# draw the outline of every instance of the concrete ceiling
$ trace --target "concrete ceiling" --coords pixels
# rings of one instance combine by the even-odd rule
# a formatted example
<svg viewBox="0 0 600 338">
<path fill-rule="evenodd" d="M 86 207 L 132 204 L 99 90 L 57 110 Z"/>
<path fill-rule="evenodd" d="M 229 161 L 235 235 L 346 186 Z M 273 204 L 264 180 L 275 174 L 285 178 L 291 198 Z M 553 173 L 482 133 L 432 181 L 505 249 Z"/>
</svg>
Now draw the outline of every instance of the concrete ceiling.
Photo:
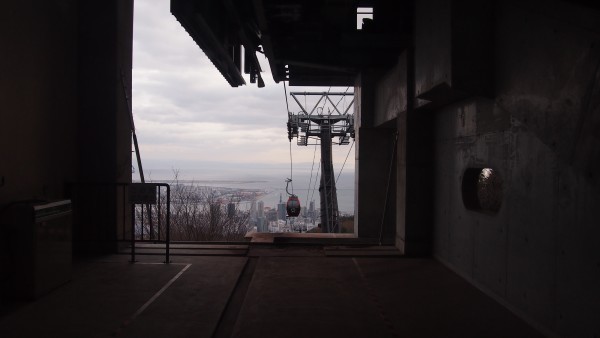
<svg viewBox="0 0 600 338">
<path fill-rule="evenodd" d="M 257 80 L 261 84 L 256 53 L 264 53 L 269 61 L 273 77 L 276 82 L 289 80 L 290 85 L 315 86 L 352 86 L 356 75 L 362 68 L 387 66 L 395 62 L 399 53 L 405 48 L 411 35 L 412 1 L 395 1 L 373 0 L 369 1 L 343 0 L 318 1 L 312 0 L 256 0 L 252 1 L 232 0 L 171 0 L 172 12 L 232 86 L 245 85 L 242 73 L 250 74 L 250 82 Z M 373 20 L 365 24 L 361 29 L 357 29 L 357 11 L 359 7 L 373 8 Z M 240 62 L 239 45 L 244 46 L 245 66 Z"/>
</svg>

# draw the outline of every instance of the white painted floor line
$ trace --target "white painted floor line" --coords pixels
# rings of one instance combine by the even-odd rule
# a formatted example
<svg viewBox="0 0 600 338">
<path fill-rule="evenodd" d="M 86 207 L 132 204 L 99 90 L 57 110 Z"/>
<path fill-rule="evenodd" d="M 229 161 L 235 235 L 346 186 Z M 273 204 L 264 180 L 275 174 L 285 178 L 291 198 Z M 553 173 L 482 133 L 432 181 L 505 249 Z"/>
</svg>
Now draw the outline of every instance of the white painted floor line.
<svg viewBox="0 0 600 338">
<path fill-rule="evenodd" d="M 113 333 L 113 336 L 119 336 L 123 329 L 124 329 L 133 322 L 133 320 L 141 314 L 166 290 L 189 268 L 192 264 L 178 263 L 173 263 L 169 265 L 186 265 L 156 293 L 145 303 L 127 320 L 123 322 L 119 328 Z M 157 264 L 165 265 L 163 263 L 144 262 L 146 263 L 135 263 L 138 264 L 145 264 L 152 265 Z M 121 261 L 117 263 L 122 263 Z"/>
<path fill-rule="evenodd" d="M 165 265 L 165 263 L 163 262 L 141 262 L 137 261 L 134 263 L 132 263 L 128 261 L 120 261 L 114 260 L 116 261 L 104 260 L 100 260 L 96 261 L 93 261 L 93 263 L 110 263 L 112 264 L 117 263 L 121 264 L 122 263 L 132 264 L 141 265 Z M 191 264 L 184 263 L 180 263 L 172 262 L 167 264 L 172 265 L 189 265 Z"/>
<path fill-rule="evenodd" d="M 185 267 L 170 280 L 155 294 L 144 304 L 135 312 L 129 320 L 130 323 L 132 321 L 138 316 L 149 306 L 167 289 L 193 264 L 187 264 Z"/>
<path fill-rule="evenodd" d="M 163 262 L 137 262 L 134 264 L 141 265 L 165 265 L 165 263 Z M 192 264 L 182 263 L 176 263 L 170 262 L 172 263 L 168 263 L 168 265 L 190 265 Z"/>
</svg>

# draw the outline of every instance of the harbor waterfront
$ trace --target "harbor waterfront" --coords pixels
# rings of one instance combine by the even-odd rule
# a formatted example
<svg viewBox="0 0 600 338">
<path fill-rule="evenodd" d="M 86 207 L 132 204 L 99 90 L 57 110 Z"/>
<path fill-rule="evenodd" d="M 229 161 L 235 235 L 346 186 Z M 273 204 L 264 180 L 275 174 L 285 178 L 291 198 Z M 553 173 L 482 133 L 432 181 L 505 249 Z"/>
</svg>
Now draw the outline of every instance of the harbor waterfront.
<svg viewBox="0 0 600 338">
<path fill-rule="evenodd" d="M 256 202 L 262 201 L 265 207 L 276 208 L 281 199 L 285 202 L 287 198 L 285 179 L 289 177 L 289 170 L 287 174 L 283 169 L 281 172 L 271 169 L 266 173 L 255 173 L 249 172 L 242 174 L 227 172 L 219 172 L 194 169 L 185 170 L 161 169 L 145 169 L 146 181 L 173 184 L 179 184 L 211 188 L 218 191 L 223 195 L 235 196 L 240 200 L 236 202 L 240 210 L 250 210 L 253 196 Z M 298 196 L 303 207 L 308 207 L 310 201 L 315 201 L 315 208 L 319 207 L 319 177 L 314 173 L 312 179 L 310 173 L 300 173 L 294 175 L 292 184 L 289 190 Z M 342 172 L 337 182 L 337 190 L 339 210 L 341 215 L 354 215 L 354 171 Z"/>
</svg>

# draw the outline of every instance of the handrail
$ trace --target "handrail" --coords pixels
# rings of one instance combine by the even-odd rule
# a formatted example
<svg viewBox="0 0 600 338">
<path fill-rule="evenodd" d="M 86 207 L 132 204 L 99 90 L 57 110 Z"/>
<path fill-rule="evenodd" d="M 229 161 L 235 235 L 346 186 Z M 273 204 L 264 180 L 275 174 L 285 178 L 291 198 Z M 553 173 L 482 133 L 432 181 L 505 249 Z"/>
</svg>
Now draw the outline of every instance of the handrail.
<svg viewBox="0 0 600 338">
<path fill-rule="evenodd" d="M 171 212 L 170 189 L 170 185 L 166 183 L 143 183 L 148 186 L 165 187 L 167 192 L 166 221 L 166 237 L 164 241 L 161 241 L 160 234 L 161 234 L 160 227 L 162 218 L 160 204 L 160 194 L 161 188 L 158 189 L 158 203 L 135 203 L 130 200 L 129 203 L 131 206 L 131 236 L 130 240 L 131 246 L 131 263 L 135 262 L 135 247 L 136 237 L 135 228 L 136 224 L 135 213 L 135 206 L 137 205 L 158 204 L 158 240 L 153 240 L 156 242 L 165 242 L 165 262 L 166 264 L 170 263 L 170 216 Z M 101 182 L 81 181 L 79 182 L 70 182 L 66 183 L 71 187 L 82 186 L 113 187 L 121 187 L 123 192 L 123 240 L 125 240 L 126 228 L 125 223 L 126 215 L 125 211 L 128 203 L 126 196 L 129 196 L 128 189 L 133 185 L 141 184 L 141 183 L 119 182 Z M 142 212 L 142 222 L 144 217 Z"/>
<path fill-rule="evenodd" d="M 170 261 L 170 208 L 171 210 L 170 201 L 170 185 L 166 183 L 132 183 L 128 185 L 130 186 L 134 184 L 143 184 L 149 186 L 161 187 L 165 187 L 167 193 L 166 222 L 165 255 L 165 259 L 164 263 L 169 265 Z M 156 204 L 160 203 L 160 197 L 158 203 L 146 203 L 147 201 L 140 203 L 131 202 L 132 207 L 131 236 L 131 261 L 132 263 L 136 262 L 135 257 L 135 241 L 136 243 L 135 234 L 135 205 L 138 204 L 145 205 L 152 204 Z M 159 229 L 159 242 L 160 240 L 160 227 Z M 160 196 L 160 188 L 158 191 L 159 196 Z M 158 223 L 160 226 L 160 217 Z M 160 214 L 160 207 L 159 209 L 159 216 Z M 143 212 L 142 217 L 143 219 Z"/>
</svg>

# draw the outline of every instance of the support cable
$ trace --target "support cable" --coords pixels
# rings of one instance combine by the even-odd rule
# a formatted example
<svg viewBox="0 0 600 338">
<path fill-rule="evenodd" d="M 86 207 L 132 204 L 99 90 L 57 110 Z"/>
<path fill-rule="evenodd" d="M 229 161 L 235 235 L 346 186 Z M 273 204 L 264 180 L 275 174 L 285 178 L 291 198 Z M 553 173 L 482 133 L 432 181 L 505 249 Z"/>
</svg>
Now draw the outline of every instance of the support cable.
<svg viewBox="0 0 600 338">
<path fill-rule="evenodd" d="M 396 148 L 399 134 L 396 130 L 395 137 L 394 144 L 393 144 L 389 170 L 387 186 L 386 187 L 386 192 L 384 205 L 380 228 L 379 237 L 379 246 L 383 245 L 382 244 L 382 235 L 384 222 L 385 218 L 385 214 L 387 209 L 388 198 L 389 192 L 389 188 L 391 179 L 392 171 L 396 153 Z"/>
<path fill-rule="evenodd" d="M 336 105 L 336 106 L 339 105 L 340 102 L 344 99 L 345 99 L 345 95 L 342 95 L 342 96 L 338 101 Z M 346 94 L 350 87 L 348 86 L 344 92 L 344 94 Z"/>
<path fill-rule="evenodd" d="M 326 99 L 325 99 L 321 108 L 321 112 L 323 115 L 324 109 L 325 104 L 326 106 L 327 101 Z M 330 92 L 331 88 L 331 85 L 328 89 L 327 93 L 326 95 L 328 96 Z"/>
<path fill-rule="evenodd" d="M 315 144 L 315 146 L 313 156 L 313 160 L 311 168 L 311 173 L 309 182 L 307 190 L 307 193 L 306 202 L 308 202 L 308 197 L 310 193 L 310 190 L 312 181 L 314 166 L 316 156 L 317 144 Z"/>
<path fill-rule="evenodd" d="M 292 156 L 291 137 L 289 141 L 290 165 L 290 177 L 289 179 L 292 184 L 292 195 L 294 192 L 293 183 L 292 181 L 293 177 L 293 163 Z M 288 114 L 288 119 L 291 113 L 289 109 L 288 97 L 287 93 L 287 89 L 285 81 L 283 81 L 284 87 L 284 94 L 286 103 L 286 107 Z"/>
<path fill-rule="evenodd" d="M 318 181 L 320 172 L 321 162 L 319 159 L 319 165 L 317 170 L 317 174 L 315 180 L 312 191 L 311 200 L 311 202 L 314 198 L 314 193 L 316 190 L 316 185 Z"/>
<path fill-rule="evenodd" d="M 307 95 L 304 95 L 304 102 L 305 100 L 304 105 L 306 108 L 307 106 Z"/>
<path fill-rule="evenodd" d="M 286 86 L 285 81 L 283 81 L 284 87 L 284 93 L 286 104 L 286 106 L 288 114 L 289 115 L 290 113 L 287 95 L 287 90 Z"/>
<path fill-rule="evenodd" d="M 143 170 L 141 158 L 135 126 L 134 121 L 132 109 L 132 102 L 130 99 L 125 81 L 125 75 L 121 69 L 121 83 L 125 100 L 126 105 L 130 120 L 130 131 L 132 136 L 140 178 L 141 183 L 145 183 L 145 178 Z M 150 239 L 152 239 L 153 233 L 153 227 L 152 210 L 150 204 L 146 204 L 147 216 L 149 220 L 150 230 Z M 141 207 L 142 231 L 143 235 L 143 221 L 144 208 L 143 203 Z M 135 233 L 132 233 L 132 238 L 135 238 Z"/>
<path fill-rule="evenodd" d="M 292 194 L 294 194 L 293 179 L 293 164 L 292 155 L 292 151 L 291 140 L 289 143 L 290 163 L 290 177 L 289 182 L 290 180 L 292 190 Z"/>
<path fill-rule="evenodd" d="M 337 187 L 337 183 L 345 166 L 347 160 L 351 151 L 355 141 L 353 139 L 353 141 L 350 148 L 348 152 L 338 175 L 335 182 Z"/>
</svg>

